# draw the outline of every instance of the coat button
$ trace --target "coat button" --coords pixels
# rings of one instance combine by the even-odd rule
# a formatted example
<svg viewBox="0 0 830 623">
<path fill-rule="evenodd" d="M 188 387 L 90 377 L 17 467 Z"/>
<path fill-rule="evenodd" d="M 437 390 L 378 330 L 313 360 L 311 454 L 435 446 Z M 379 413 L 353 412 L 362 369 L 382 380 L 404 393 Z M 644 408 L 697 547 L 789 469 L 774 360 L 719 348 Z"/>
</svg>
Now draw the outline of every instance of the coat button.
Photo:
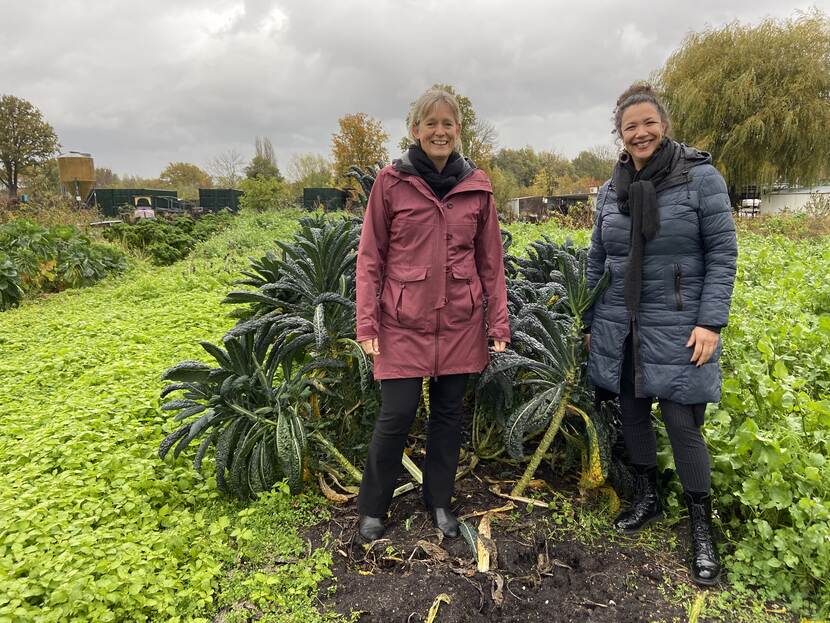
<svg viewBox="0 0 830 623">
<path fill-rule="evenodd" d="M 446 206 L 448 209 L 452 209 L 453 207 L 453 206 L 452 202 L 448 202 Z"/>
</svg>

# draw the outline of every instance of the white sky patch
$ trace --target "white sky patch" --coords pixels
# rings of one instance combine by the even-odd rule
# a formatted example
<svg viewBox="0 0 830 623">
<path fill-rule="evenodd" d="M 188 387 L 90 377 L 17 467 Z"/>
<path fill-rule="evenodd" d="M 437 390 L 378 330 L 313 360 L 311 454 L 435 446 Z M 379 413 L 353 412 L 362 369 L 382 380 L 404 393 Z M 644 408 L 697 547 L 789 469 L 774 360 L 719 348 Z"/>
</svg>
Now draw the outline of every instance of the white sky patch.
<svg viewBox="0 0 830 623">
<path fill-rule="evenodd" d="M 201 31 L 210 36 L 224 32 L 230 29 L 238 19 L 242 17 L 245 13 L 245 8 L 244 3 L 238 2 L 225 7 L 212 9 L 208 8 L 200 9 L 192 9 L 184 13 L 183 18 L 183 24 L 196 31 Z"/>
<path fill-rule="evenodd" d="M 284 29 L 288 20 L 288 16 L 278 7 L 274 7 L 263 20 L 259 28 L 261 34 L 268 35 L 279 32 Z"/>
<path fill-rule="evenodd" d="M 636 24 L 630 23 L 625 23 L 619 32 L 620 42 L 622 49 L 638 57 L 642 57 L 649 49 L 651 49 L 657 40 L 657 37 L 653 35 L 648 35 L 640 30 Z"/>
</svg>

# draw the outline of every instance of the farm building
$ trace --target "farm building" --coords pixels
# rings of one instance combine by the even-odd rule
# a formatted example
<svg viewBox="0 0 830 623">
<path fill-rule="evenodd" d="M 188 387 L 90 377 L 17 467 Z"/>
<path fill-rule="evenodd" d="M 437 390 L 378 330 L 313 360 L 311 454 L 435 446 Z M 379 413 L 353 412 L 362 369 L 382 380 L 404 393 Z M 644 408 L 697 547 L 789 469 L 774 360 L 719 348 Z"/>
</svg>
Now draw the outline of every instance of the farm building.
<svg viewBox="0 0 830 623">
<path fill-rule="evenodd" d="M 532 196 L 515 198 L 508 201 L 509 211 L 513 220 L 538 221 L 545 220 L 555 214 L 567 215 L 571 207 L 578 204 L 585 204 L 591 202 L 596 192 L 592 194 L 584 193 L 567 194 L 550 196 Z"/>
<path fill-rule="evenodd" d="M 796 187 L 766 190 L 761 193 L 760 215 L 770 215 L 786 211 L 793 212 L 803 211 L 810 200 L 814 197 L 824 198 L 825 201 L 830 201 L 830 184 L 810 187 Z"/>
</svg>

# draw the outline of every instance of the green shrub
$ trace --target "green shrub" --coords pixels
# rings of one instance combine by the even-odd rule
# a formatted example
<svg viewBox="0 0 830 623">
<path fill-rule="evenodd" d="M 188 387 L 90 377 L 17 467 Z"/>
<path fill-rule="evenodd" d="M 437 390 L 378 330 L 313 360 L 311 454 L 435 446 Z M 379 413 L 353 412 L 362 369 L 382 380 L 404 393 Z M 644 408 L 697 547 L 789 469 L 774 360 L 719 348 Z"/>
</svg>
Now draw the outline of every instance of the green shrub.
<svg viewBox="0 0 830 623">
<path fill-rule="evenodd" d="M 4 254 L 9 265 L 7 272 L 13 268 L 19 278 L 18 286 L 29 293 L 56 292 L 66 289 L 90 285 L 111 273 L 122 271 L 126 267 L 122 253 L 109 246 L 92 242 L 72 225 L 57 225 L 47 228 L 25 220 L 18 220 L 0 226 L 0 253 Z M 3 289 L 7 294 L 15 288 Z"/>
<path fill-rule="evenodd" d="M 241 209 L 247 209 L 259 212 L 287 207 L 289 200 L 289 194 L 285 183 L 280 181 L 273 177 L 256 176 L 258 177 L 243 180 L 240 184 L 240 189 L 244 192 L 239 201 Z"/>
</svg>

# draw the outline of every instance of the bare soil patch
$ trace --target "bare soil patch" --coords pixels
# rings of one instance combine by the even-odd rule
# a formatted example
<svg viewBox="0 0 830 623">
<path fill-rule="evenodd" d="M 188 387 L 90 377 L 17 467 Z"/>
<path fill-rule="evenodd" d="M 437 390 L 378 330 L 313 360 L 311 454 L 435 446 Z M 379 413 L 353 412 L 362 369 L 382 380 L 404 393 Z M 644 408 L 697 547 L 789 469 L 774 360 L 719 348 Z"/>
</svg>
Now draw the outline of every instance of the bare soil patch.
<svg viewBox="0 0 830 623">
<path fill-rule="evenodd" d="M 345 614 L 360 612 L 359 623 L 421 623 L 429 619 L 429 612 L 439 595 L 449 596 L 449 603 L 440 603 L 436 623 L 508 622 L 549 623 L 578 621 L 603 622 L 687 621 L 689 604 L 671 603 L 669 588 L 677 583 L 688 583 L 685 562 L 677 553 L 651 551 L 629 539 L 614 537 L 608 529 L 591 529 L 590 544 L 584 543 L 586 533 L 557 521 L 557 511 L 525 506 L 492 517 L 492 537 L 497 557 L 489 572 L 479 573 L 470 547 L 463 538 L 446 540 L 432 525 L 417 491 L 398 498 L 392 506 L 392 519 L 384 539 L 364 545 L 357 535 L 357 511 L 353 504 L 332 510 L 332 520 L 314 527 L 308 535 L 316 545 L 327 543 L 333 554 L 336 590 L 322 598 L 326 608 Z M 457 483 L 457 511 L 460 516 L 503 506 L 507 501 L 491 492 L 492 485 L 481 478 L 469 476 Z M 676 526 L 684 552 L 686 523 Z M 479 526 L 480 516 L 469 518 L 470 525 Z"/>
</svg>

